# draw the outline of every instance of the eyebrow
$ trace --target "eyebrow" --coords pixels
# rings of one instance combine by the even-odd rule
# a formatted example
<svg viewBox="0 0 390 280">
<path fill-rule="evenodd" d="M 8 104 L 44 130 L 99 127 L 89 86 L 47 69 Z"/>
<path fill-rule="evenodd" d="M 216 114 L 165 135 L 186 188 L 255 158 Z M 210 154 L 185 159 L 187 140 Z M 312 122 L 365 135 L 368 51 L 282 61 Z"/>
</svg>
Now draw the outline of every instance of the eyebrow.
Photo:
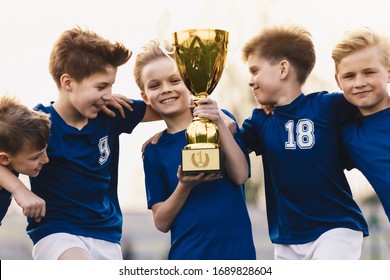
<svg viewBox="0 0 390 280">
<path fill-rule="evenodd" d="M 29 158 L 33 158 L 40 155 L 44 153 L 46 148 L 48 147 L 46 146 L 45 148 L 36 153 L 31 155 Z"/>
</svg>

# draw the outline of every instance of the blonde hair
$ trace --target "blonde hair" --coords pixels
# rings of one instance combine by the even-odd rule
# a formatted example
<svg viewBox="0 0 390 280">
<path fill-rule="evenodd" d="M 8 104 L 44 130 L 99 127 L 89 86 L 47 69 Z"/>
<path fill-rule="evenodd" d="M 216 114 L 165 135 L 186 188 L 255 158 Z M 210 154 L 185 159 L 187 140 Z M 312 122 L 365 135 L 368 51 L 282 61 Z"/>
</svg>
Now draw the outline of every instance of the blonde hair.
<svg viewBox="0 0 390 280">
<path fill-rule="evenodd" d="M 284 59 L 288 60 L 290 64 L 292 64 L 297 74 L 297 81 L 302 84 L 304 83 L 314 67 L 316 59 L 314 45 L 312 41 L 311 35 L 305 28 L 298 26 L 292 25 L 290 26 L 278 26 L 265 28 L 262 32 L 255 36 L 245 44 L 242 50 L 242 59 L 246 62 L 249 56 L 253 54 L 263 57 L 272 63 L 274 63 Z"/>
<path fill-rule="evenodd" d="M 50 127 L 51 123 L 49 117 L 49 115 L 42 112 L 33 110 L 19 103 L 19 102 L 15 97 L 3 96 L 0 99 L 0 150 L 14 155 L 18 153 L 26 144 L 30 144 L 39 151 L 43 149 L 48 145 L 50 134 Z"/>
<path fill-rule="evenodd" d="M 375 32 L 371 29 L 367 27 L 364 27 L 359 29 L 346 32 L 344 37 L 334 48 L 332 52 L 332 59 L 334 60 L 336 73 L 338 72 L 337 68 L 342 59 L 354 52 L 373 46 L 377 46 L 379 51 L 381 63 L 388 69 L 390 66 L 390 38 Z"/>
<path fill-rule="evenodd" d="M 160 58 L 168 57 L 173 60 L 174 58 L 173 48 L 172 44 L 167 41 L 163 41 L 161 46 L 159 41 L 155 40 L 151 40 L 141 48 L 141 50 L 136 57 L 133 74 L 134 74 L 135 81 L 140 90 L 144 90 L 144 85 L 142 79 L 142 71 L 145 66 L 154 61 Z"/>
</svg>

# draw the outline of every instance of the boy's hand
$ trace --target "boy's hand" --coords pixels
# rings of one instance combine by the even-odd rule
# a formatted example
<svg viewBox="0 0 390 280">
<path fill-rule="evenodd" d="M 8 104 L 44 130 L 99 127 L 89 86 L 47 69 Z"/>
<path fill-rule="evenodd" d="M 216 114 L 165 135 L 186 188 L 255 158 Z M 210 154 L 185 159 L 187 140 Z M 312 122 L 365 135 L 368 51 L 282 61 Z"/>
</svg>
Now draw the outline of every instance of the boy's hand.
<svg viewBox="0 0 390 280">
<path fill-rule="evenodd" d="M 219 109 L 217 105 L 217 102 L 209 98 L 203 98 L 198 100 L 198 105 L 200 106 L 195 106 L 193 109 L 193 115 L 196 117 L 203 117 L 207 118 L 216 124 L 218 124 L 219 121 L 223 121 L 224 123 L 228 128 L 232 134 L 233 136 L 236 131 L 236 125 L 233 119 L 232 119 Z"/>
<path fill-rule="evenodd" d="M 184 175 L 182 172 L 182 168 L 180 164 L 178 168 L 177 176 L 179 180 L 182 184 L 187 186 L 191 188 L 201 183 L 211 181 L 222 178 L 223 176 L 222 174 L 218 173 L 210 173 L 208 174 L 204 173 L 200 173 L 196 175 Z"/>
<path fill-rule="evenodd" d="M 115 94 L 111 100 L 106 103 L 107 104 L 102 107 L 102 112 L 109 116 L 114 117 L 115 117 L 115 113 L 107 107 L 111 106 L 117 109 L 120 113 L 123 118 L 125 118 L 125 116 L 124 107 L 133 112 L 133 107 L 132 109 L 131 104 L 133 104 L 133 101 L 125 96 L 117 94 Z"/>
<path fill-rule="evenodd" d="M 155 134 L 155 135 L 151 137 L 147 140 L 146 140 L 142 146 L 141 150 L 142 154 L 143 155 L 147 146 L 150 144 L 157 144 L 159 140 L 163 133 L 162 131 Z"/>
<path fill-rule="evenodd" d="M 265 113 L 266 114 L 268 115 L 272 114 L 274 106 L 275 105 L 261 105 L 259 106 Z"/>
<path fill-rule="evenodd" d="M 206 118 L 210 120 L 216 124 L 221 120 L 220 115 L 220 111 L 215 100 L 213 100 L 207 97 L 208 98 L 202 98 L 197 101 L 197 106 L 194 107 L 193 112 L 194 117 L 201 117 Z M 190 106 L 193 107 L 193 105 Z"/>
<path fill-rule="evenodd" d="M 40 222 L 41 221 L 41 217 L 44 217 L 46 213 L 46 205 L 45 201 L 38 196 L 31 192 L 28 188 L 24 187 L 25 188 L 18 188 L 13 194 L 13 196 L 18 205 L 22 208 L 23 212 L 24 215 L 28 217 L 34 218 L 36 222 Z"/>
</svg>

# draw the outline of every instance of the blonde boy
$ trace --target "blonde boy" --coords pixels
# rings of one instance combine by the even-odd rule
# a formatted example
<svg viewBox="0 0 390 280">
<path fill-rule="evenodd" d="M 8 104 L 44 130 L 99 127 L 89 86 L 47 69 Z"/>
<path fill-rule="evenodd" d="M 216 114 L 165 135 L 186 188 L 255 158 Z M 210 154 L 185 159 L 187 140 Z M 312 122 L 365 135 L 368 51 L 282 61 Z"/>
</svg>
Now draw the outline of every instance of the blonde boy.
<svg viewBox="0 0 390 280">
<path fill-rule="evenodd" d="M 390 174 L 387 170 L 390 170 L 390 99 L 388 91 L 388 85 L 390 81 L 390 38 L 365 27 L 360 29 L 347 32 L 342 40 L 333 48 L 332 57 L 335 63 L 335 77 L 338 85 L 344 93 L 345 98 L 359 109 L 361 117 L 345 126 L 343 130 L 343 141 L 347 154 L 350 158 L 348 169 L 357 168 L 361 171 L 372 185 L 381 201 L 388 218 L 390 219 Z"/>
</svg>

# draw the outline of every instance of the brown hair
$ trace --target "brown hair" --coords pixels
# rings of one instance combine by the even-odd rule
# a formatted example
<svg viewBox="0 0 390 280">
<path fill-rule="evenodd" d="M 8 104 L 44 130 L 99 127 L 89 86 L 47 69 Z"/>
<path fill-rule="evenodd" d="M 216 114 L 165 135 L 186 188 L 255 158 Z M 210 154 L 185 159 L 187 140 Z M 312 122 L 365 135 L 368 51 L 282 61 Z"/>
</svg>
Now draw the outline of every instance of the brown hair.
<svg viewBox="0 0 390 280">
<path fill-rule="evenodd" d="M 17 153 L 22 149 L 23 145 L 30 144 L 39 150 L 43 149 L 48 145 L 50 134 L 50 123 L 49 115 L 39 111 L 32 110 L 21 104 L 13 97 L 4 96 L 0 98 L 0 150 L 9 153 L 13 155 Z"/>
<path fill-rule="evenodd" d="M 245 44 L 242 51 L 242 57 L 244 61 L 247 61 L 249 56 L 253 54 L 263 57 L 273 63 L 278 62 L 284 59 L 288 60 L 290 64 L 294 67 L 297 74 L 297 79 L 299 83 L 303 84 L 311 72 L 315 64 L 316 58 L 314 46 L 310 33 L 302 27 L 296 26 L 279 26 L 275 27 L 270 27 L 265 29 L 259 34 L 254 37 Z"/>
<path fill-rule="evenodd" d="M 361 50 L 365 48 L 373 46 L 377 46 L 380 54 L 381 63 L 387 68 L 390 68 L 390 38 L 375 32 L 367 27 L 363 27 L 363 28 L 346 32 L 344 37 L 334 48 L 332 52 L 332 59 L 334 60 L 336 73 L 338 72 L 337 68 L 342 59 L 347 56 L 354 52 Z"/>
<path fill-rule="evenodd" d="M 140 90 L 144 90 L 144 85 L 142 81 L 142 71 L 145 66 L 151 62 L 157 59 L 165 57 L 169 57 L 174 59 L 173 47 L 172 44 L 165 40 L 162 47 L 157 40 L 152 40 L 143 46 L 141 50 L 138 54 L 135 61 L 134 70 L 134 75 L 135 81 L 138 86 Z"/>
<path fill-rule="evenodd" d="M 131 51 L 126 48 L 123 44 L 117 42 L 113 43 L 91 31 L 78 28 L 73 28 L 62 33 L 54 45 L 50 56 L 49 65 L 49 72 L 59 88 L 60 86 L 60 79 L 63 74 L 66 73 L 79 82 L 97 72 L 105 72 L 105 68 L 109 65 L 116 67 L 123 65 L 131 58 Z"/>
</svg>

